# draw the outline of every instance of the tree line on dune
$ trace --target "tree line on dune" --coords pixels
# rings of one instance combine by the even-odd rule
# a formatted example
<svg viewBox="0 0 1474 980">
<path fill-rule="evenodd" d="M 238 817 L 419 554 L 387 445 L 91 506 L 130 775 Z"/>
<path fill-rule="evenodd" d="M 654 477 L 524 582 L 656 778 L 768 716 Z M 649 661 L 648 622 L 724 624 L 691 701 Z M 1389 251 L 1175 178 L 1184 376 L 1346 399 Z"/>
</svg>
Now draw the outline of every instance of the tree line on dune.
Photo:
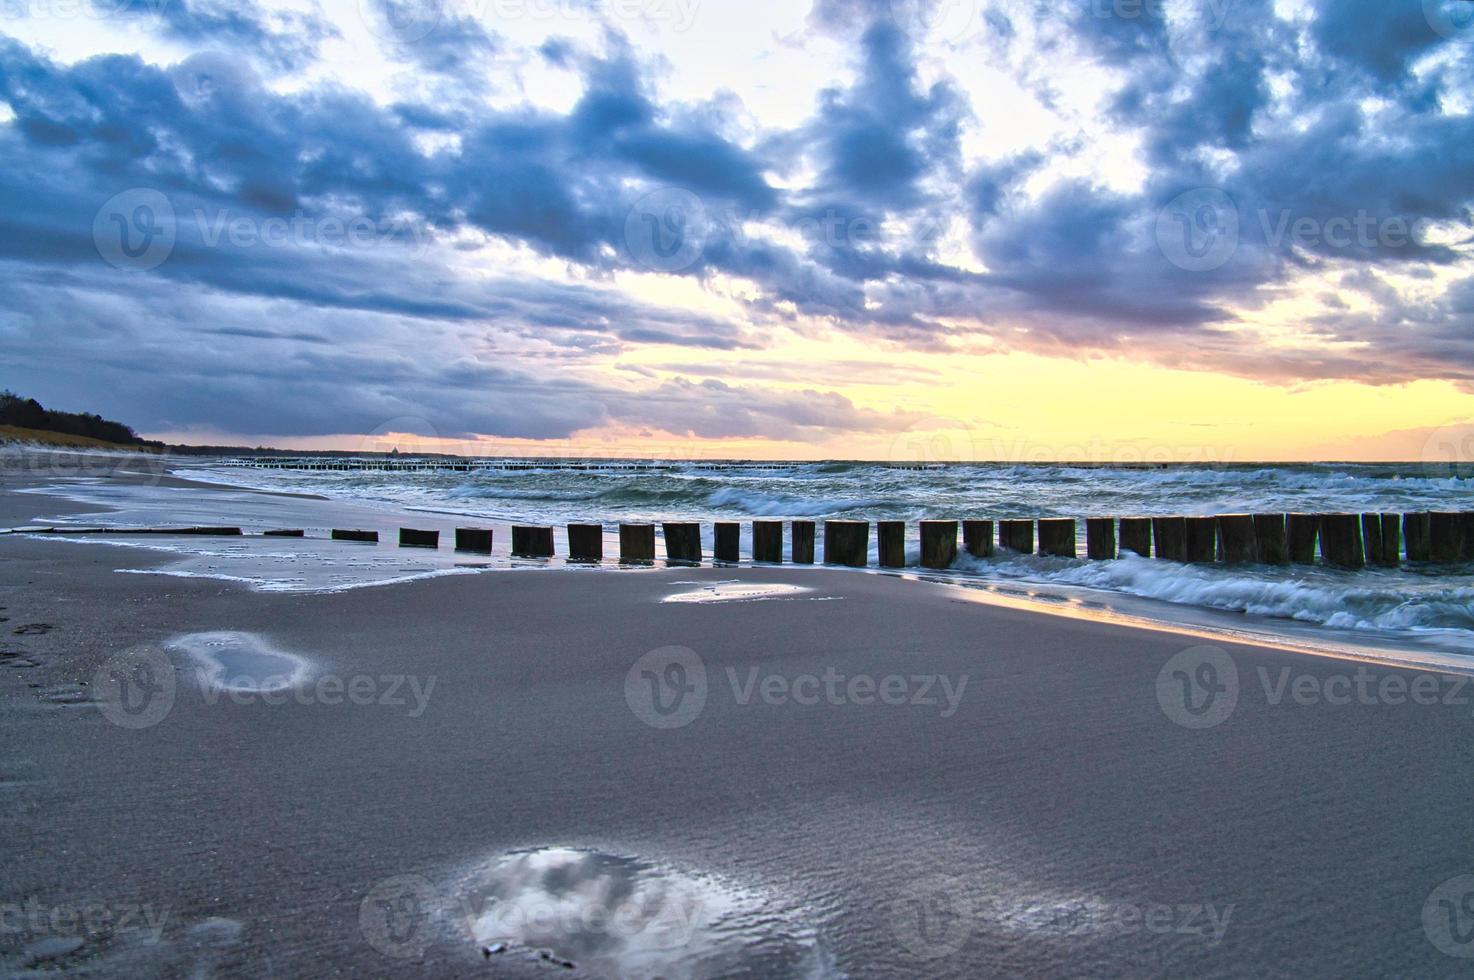
<svg viewBox="0 0 1474 980">
<path fill-rule="evenodd" d="M 77 413 L 48 410 L 33 398 L 25 398 L 10 391 L 0 391 L 0 425 L 5 425 L 90 438 L 117 444 L 156 448 L 163 448 L 163 443 L 141 439 L 131 427 L 91 413 Z"/>
</svg>

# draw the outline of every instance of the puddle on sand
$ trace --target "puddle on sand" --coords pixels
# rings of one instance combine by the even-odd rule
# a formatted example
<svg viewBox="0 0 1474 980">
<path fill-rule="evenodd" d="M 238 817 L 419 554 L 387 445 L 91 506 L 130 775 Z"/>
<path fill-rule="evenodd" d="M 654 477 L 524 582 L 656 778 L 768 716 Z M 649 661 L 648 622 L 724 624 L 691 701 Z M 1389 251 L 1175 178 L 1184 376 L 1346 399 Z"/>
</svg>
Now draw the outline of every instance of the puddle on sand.
<svg viewBox="0 0 1474 980">
<path fill-rule="evenodd" d="M 255 693 L 268 693 L 290 689 L 305 680 L 308 674 L 308 662 L 301 657 L 275 649 L 261 637 L 251 633 L 231 631 L 215 631 L 189 634 L 175 638 L 169 645 L 188 654 L 199 664 L 201 682 L 218 690 Z"/>
<path fill-rule="evenodd" d="M 508 854 L 470 875 L 464 886 L 464 910 L 472 937 L 488 958 L 519 955 L 572 966 L 590 975 L 605 977 L 701 978 L 746 973 L 765 976 L 817 977 L 838 976 L 813 931 L 762 896 L 706 878 L 661 867 L 638 858 L 570 848 L 551 848 Z"/>
<path fill-rule="evenodd" d="M 697 603 L 751 601 L 785 599 L 812 592 L 812 588 L 790 584 L 768 583 L 750 583 L 729 581 L 705 585 L 700 588 L 667 596 L 661 601 L 671 603 Z"/>
</svg>

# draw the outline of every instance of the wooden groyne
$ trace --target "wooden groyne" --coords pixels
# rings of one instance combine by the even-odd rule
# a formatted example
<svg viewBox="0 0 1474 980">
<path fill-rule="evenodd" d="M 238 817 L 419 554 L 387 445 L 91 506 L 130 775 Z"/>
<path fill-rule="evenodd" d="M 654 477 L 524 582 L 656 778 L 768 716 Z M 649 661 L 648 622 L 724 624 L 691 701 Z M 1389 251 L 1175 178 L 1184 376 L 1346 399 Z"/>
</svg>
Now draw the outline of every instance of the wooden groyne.
<svg viewBox="0 0 1474 980">
<path fill-rule="evenodd" d="M 759 520 L 752 523 L 752 556 L 754 561 L 768 563 L 781 563 L 783 559 L 782 547 L 783 543 L 783 521 Z"/>
<path fill-rule="evenodd" d="M 414 547 L 435 549 L 439 547 L 440 532 L 436 530 L 429 530 L 405 528 L 399 528 L 399 547 Z"/>
<path fill-rule="evenodd" d="M 1472 512 L 1265 513 L 1206 516 L 1094 517 L 1084 518 L 1084 557 L 1095 562 L 1131 556 L 1194 564 L 1322 565 L 1346 569 L 1474 562 L 1474 511 Z M 1038 519 L 921 520 L 918 525 L 919 549 L 914 555 L 907 553 L 907 523 L 894 520 L 875 521 L 876 563 L 881 568 L 950 568 L 963 555 L 980 560 L 1001 554 L 1073 559 L 1080 555 L 1080 520 L 1051 517 Z M 760 564 L 783 564 L 786 522 L 790 562 L 868 567 L 872 522 L 855 520 L 823 520 L 823 552 L 816 555 L 817 521 L 759 519 L 751 523 L 751 561 Z M 0 533 L 48 535 L 171 535 L 242 536 L 240 527 L 26 527 Z M 666 561 L 699 565 L 707 556 L 700 522 L 661 523 Z M 657 560 L 657 526 L 651 522 L 618 524 L 619 561 L 648 564 Z M 554 526 L 511 526 L 511 556 L 541 560 L 558 556 Z M 605 525 L 571 524 L 566 527 L 564 555 L 574 561 L 603 562 Z M 713 522 L 711 558 L 723 564 L 740 563 L 743 525 L 738 521 Z M 491 555 L 495 533 L 491 528 L 466 527 L 454 529 L 455 551 Z M 439 549 L 441 531 L 403 527 L 398 530 L 399 547 Z M 329 533 L 334 541 L 379 544 L 380 530 L 336 529 Z M 259 532 L 262 537 L 305 537 L 303 529 L 278 529 Z"/>
<path fill-rule="evenodd" d="M 455 550 L 462 552 L 470 552 L 482 554 L 490 554 L 493 548 L 494 534 L 493 529 L 479 528 L 456 528 L 455 533 Z"/>
<path fill-rule="evenodd" d="M 603 560 L 603 525 L 571 524 L 567 526 L 568 555 L 571 560 L 597 562 Z"/>
<path fill-rule="evenodd" d="M 1083 519 L 1084 537 L 1080 539 L 1080 522 L 1073 518 L 944 520 L 923 520 L 918 523 L 919 550 L 913 557 L 906 552 L 907 523 L 893 520 L 874 522 L 877 567 L 949 569 L 962 553 L 974 558 L 1024 554 L 1073 559 L 1081 555 L 1095 562 L 1131 556 L 1194 564 L 1322 564 L 1346 569 L 1474 561 L 1474 512 L 1433 513 L 1299 514 L 1241 514 Z M 872 522 L 852 520 L 823 520 L 823 563 L 853 567 L 869 566 Z M 695 522 L 668 522 L 660 525 L 666 561 L 694 565 L 704 561 L 703 526 Z M 785 521 L 762 519 L 751 522 L 751 561 L 760 564 L 782 564 Z M 656 559 L 656 524 L 619 524 L 620 561 L 650 564 Z M 597 562 L 603 559 L 603 524 L 577 524 L 567 526 L 568 558 Z M 517 557 L 554 558 L 553 528 L 514 527 L 512 554 Z M 788 521 L 789 560 L 798 565 L 815 563 L 818 523 L 807 520 Z M 713 522 L 711 558 L 723 564 L 740 563 L 741 522 Z M 460 547 L 468 529 L 457 529 L 457 549 L 490 552 L 491 531 L 477 531 L 477 547 Z M 401 529 L 401 544 L 434 547 L 421 536 L 433 533 Z M 353 535 L 352 541 L 375 532 L 334 532 L 334 537 Z"/>
</svg>

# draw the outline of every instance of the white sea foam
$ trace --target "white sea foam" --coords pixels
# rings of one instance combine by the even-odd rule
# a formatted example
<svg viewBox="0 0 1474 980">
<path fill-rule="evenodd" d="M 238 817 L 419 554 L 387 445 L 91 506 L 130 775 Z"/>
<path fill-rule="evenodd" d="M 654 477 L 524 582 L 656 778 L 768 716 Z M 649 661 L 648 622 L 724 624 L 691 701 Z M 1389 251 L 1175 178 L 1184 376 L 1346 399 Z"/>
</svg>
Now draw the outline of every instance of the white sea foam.
<svg viewBox="0 0 1474 980">
<path fill-rule="evenodd" d="M 305 658 L 275 648 L 263 638 L 253 633 L 230 631 L 212 631 L 181 635 L 172 639 L 167 646 L 190 656 L 200 666 L 199 679 L 203 685 L 221 691 L 251 693 L 268 693 L 287 690 L 300 685 L 311 675 L 311 665 Z"/>
<path fill-rule="evenodd" d="M 976 575 L 1103 590 L 1179 604 L 1291 620 L 1337 629 L 1393 634 L 1438 633 L 1474 651 L 1474 577 L 1467 574 L 1436 576 L 1401 570 L 1371 569 L 1353 572 L 1317 567 L 1190 565 L 1132 556 L 1106 562 L 1014 556 L 982 560 L 960 557 L 957 567 Z"/>
</svg>

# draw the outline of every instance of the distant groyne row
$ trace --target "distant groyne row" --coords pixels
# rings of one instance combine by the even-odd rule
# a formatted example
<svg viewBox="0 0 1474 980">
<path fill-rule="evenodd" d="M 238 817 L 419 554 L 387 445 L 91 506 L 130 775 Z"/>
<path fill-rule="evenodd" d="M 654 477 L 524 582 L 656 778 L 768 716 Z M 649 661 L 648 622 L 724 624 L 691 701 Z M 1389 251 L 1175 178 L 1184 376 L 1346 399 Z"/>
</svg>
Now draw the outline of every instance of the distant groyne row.
<svg viewBox="0 0 1474 980">
<path fill-rule="evenodd" d="M 251 457 L 222 459 L 216 465 L 236 468 L 314 472 L 525 472 L 544 471 L 625 474 L 655 474 L 732 471 L 785 473 L 805 464 L 776 462 L 736 461 L 694 461 L 554 459 L 525 458 L 521 459 L 392 457 Z M 945 464 L 924 462 L 904 463 L 871 464 L 904 471 L 942 470 Z"/>
<path fill-rule="evenodd" d="M 287 456 L 231 457 L 211 462 L 214 466 L 263 470 L 312 472 L 491 472 L 495 473 L 547 471 L 622 474 L 655 474 L 704 472 L 783 473 L 817 465 L 862 466 L 902 471 L 944 471 L 955 465 L 1058 466 L 1085 469 L 1162 470 L 1178 466 L 1189 467 L 1197 465 L 1138 461 L 1082 461 L 1002 460 L 955 463 L 933 461 L 835 460 L 813 462 L 732 460 L 649 460 L 540 458 L 443 457 L 370 455 L 337 457 Z"/>
<path fill-rule="evenodd" d="M 978 559 L 1006 553 L 1110 561 L 1128 555 L 1199 564 L 1322 564 L 1350 569 L 1397 566 L 1403 563 L 1448 563 L 1474 561 L 1474 511 L 1346 514 L 1277 513 L 1084 519 L 1083 543 L 1076 518 L 919 521 L 919 568 L 949 569 L 962 553 Z M 868 567 L 873 527 L 879 568 L 908 568 L 906 521 L 811 520 L 752 520 L 750 560 L 767 564 L 814 564 L 819 553 L 823 564 Z M 697 564 L 709 556 L 720 564 L 741 562 L 742 523 L 714 522 L 709 553 L 698 522 L 665 522 L 659 525 L 666 561 Z M 159 534 L 241 536 L 240 527 L 27 527 L 9 533 L 56 534 Z M 619 561 L 644 564 L 656 560 L 656 523 L 620 523 L 617 529 Z M 562 558 L 596 563 L 605 559 L 605 524 L 568 524 Z M 559 558 L 553 526 L 512 525 L 510 551 L 513 558 Z M 491 555 L 495 531 L 489 527 L 462 527 L 454 530 L 455 551 Z M 439 529 L 399 528 L 399 547 L 439 549 Z M 332 540 L 377 544 L 381 539 L 378 530 L 332 529 Z M 302 528 L 262 531 L 267 537 L 305 537 Z M 822 529 L 823 551 L 816 552 Z"/>
</svg>

